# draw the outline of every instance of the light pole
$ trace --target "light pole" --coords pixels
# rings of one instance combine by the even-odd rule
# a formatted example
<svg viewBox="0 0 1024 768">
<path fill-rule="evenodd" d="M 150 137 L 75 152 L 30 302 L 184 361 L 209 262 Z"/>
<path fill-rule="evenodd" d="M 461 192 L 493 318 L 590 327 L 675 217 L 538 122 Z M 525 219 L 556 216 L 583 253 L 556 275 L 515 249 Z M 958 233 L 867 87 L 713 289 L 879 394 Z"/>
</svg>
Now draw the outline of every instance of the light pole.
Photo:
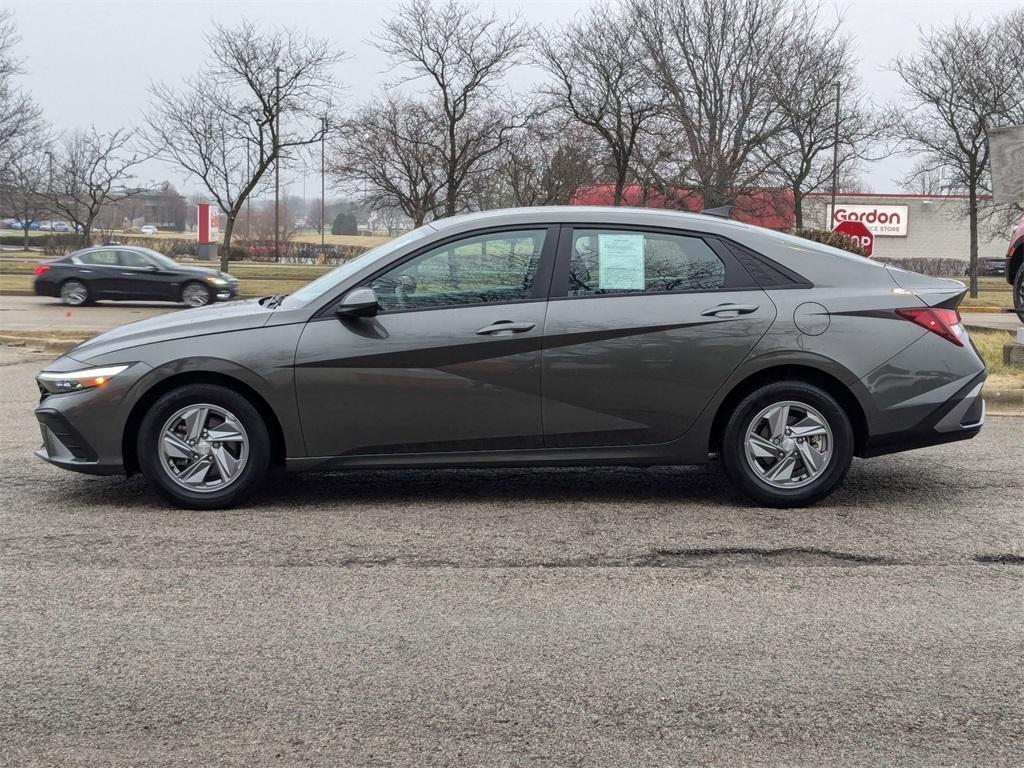
<svg viewBox="0 0 1024 768">
<path fill-rule="evenodd" d="M 832 231 L 835 219 L 836 201 L 838 182 L 838 160 L 839 138 L 840 104 L 841 85 L 837 80 L 836 85 L 835 112 L 834 131 L 833 163 L 832 176 L 831 204 L 828 229 Z"/>
<path fill-rule="evenodd" d="M 325 244 L 325 139 L 327 128 L 327 118 L 322 116 L 321 135 L 321 212 L 320 230 L 322 251 Z"/>
<path fill-rule="evenodd" d="M 275 261 L 280 261 L 279 242 L 279 211 L 280 165 L 281 156 L 280 141 L 280 75 L 281 71 L 280 67 L 275 67 L 275 133 L 274 140 L 275 162 L 275 190 L 274 213 L 274 247 Z"/>
</svg>

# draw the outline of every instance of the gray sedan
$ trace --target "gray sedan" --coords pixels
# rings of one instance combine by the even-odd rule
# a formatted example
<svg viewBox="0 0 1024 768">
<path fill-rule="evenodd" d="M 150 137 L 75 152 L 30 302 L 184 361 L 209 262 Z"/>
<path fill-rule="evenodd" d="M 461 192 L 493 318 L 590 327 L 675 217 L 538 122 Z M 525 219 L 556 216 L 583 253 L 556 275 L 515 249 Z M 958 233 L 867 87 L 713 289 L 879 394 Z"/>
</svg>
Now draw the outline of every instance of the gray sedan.
<svg viewBox="0 0 1024 768">
<path fill-rule="evenodd" d="M 985 369 L 956 312 L 965 286 L 903 271 L 805 240 L 714 217 L 642 209 L 554 207 L 481 213 L 435 221 L 368 252 L 292 293 L 148 319 L 98 335 L 51 364 L 39 375 L 42 458 L 65 469 L 102 474 L 143 473 L 157 492 L 184 508 L 220 508 L 239 503 L 257 489 L 272 467 L 293 470 L 483 466 L 700 464 L 719 459 L 737 487 L 761 504 L 784 507 L 810 504 L 826 496 L 842 481 L 854 456 L 866 457 L 975 436 L 982 427 Z"/>
</svg>

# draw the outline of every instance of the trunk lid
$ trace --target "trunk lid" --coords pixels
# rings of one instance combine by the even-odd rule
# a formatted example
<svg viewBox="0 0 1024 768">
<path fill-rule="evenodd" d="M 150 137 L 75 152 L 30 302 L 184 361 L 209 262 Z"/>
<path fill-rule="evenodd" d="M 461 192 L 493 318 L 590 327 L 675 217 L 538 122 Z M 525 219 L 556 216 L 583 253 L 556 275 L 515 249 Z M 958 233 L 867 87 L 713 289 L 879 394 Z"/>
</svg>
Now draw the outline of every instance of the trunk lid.
<svg viewBox="0 0 1024 768">
<path fill-rule="evenodd" d="M 886 269 L 896 286 L 906 292 L 915 296 L 927 306 L 946 309 L 956 309 L 967 292 L 967 286 L 960 281 L 943 278 L 935 278 L 887 265 Z"/>
</svg>

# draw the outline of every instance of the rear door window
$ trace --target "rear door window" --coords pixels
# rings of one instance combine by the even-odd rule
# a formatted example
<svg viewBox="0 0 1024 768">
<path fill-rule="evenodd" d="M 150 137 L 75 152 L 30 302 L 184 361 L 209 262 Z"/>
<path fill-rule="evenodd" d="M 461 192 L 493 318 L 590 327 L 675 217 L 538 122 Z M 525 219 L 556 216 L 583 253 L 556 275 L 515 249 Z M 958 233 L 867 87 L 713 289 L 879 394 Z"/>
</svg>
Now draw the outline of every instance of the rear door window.
<svg viewBox="0 0 1024 768">
<path fill-rule="evenodd" d="M 702 238 L 695 236 L 625 230 L 573 228 L 569 265 L 568 295 L 575 297 L 611 294 L 649 294 L 690 291 L 711 291 L 726 288 L 726 265 Z"/>
<path fill-rule="evenodd" d="M 118 266 L 117 252 L 113 250 L 101 250 L 99 251 L 93 251 L 79 256 L 78 260 L 83 264 L 98 266 Z"/>
</svg>

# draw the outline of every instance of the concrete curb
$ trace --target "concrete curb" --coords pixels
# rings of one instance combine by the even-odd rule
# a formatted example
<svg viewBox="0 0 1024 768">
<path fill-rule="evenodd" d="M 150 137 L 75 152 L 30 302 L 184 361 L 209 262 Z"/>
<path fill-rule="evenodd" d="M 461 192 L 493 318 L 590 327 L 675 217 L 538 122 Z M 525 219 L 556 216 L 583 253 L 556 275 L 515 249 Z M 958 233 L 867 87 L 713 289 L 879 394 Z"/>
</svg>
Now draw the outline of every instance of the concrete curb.
<svg viewBox="0 0 1024 768">
<path fill-rule="evenodd" d="M 0 344 L 12 347 L 25 347 L 61 354 L 65 353 L 76 346 L 90 336 L 84 336 L 80 338 L 72 339 L 27 335 L 0 333 Z"/>
</svg>

